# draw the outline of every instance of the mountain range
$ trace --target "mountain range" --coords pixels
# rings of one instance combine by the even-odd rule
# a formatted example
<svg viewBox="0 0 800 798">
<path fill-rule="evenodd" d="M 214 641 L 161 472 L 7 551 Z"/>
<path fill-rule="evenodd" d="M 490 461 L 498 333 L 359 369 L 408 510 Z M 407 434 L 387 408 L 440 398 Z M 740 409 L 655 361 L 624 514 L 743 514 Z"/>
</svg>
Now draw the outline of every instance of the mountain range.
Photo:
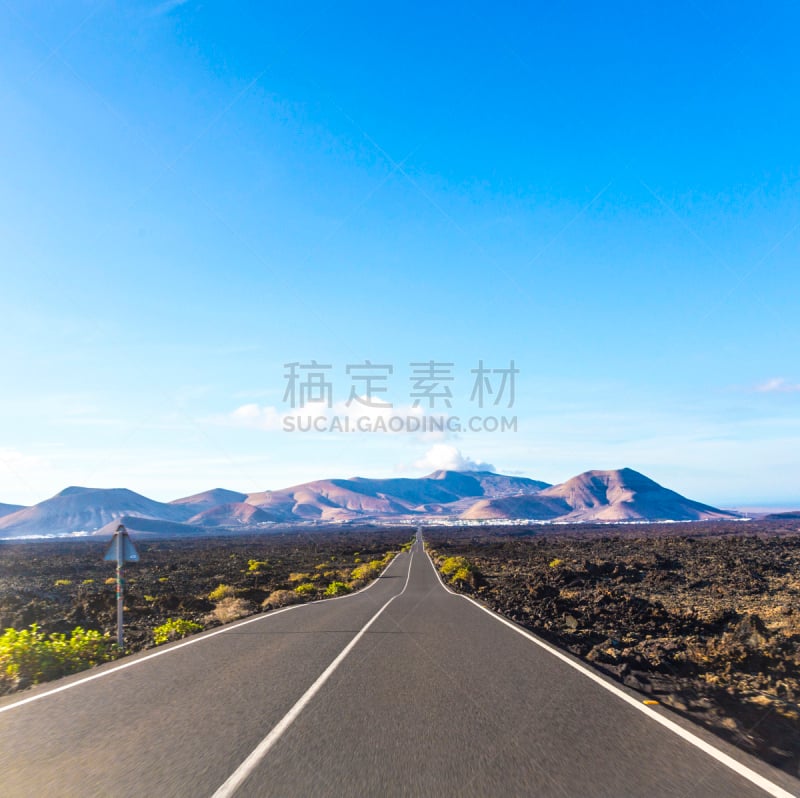
<svg viewBox="0 0 800 798">
<path fill-rule="evenodd" d="M 587 471 L 558 485 L 528 478 L 481 471 L 437 471 L 420 478 L 368 479 L 363 477 L 318 480 L 278 490 L 246 493 L 218 488 L 167 502 L 155 501 L 125 488 L 68 488 L 31 508 L 0 503 L 0 539 L 85 535 L 111 535 L 120 522 L 131 530 L 147 536 L 200 535 L 232 530 L 267 528 L 270 524 L 423 521 L 428 520 L 450 521 L 513 520 L 575 522 L 665 521 L 694 521 L 739 518 L 736 514 L 688 499 L 629 468 L 607 471 Z"/>
<path fill-rule="evenodd" d="M 127 489 L 71 487 L 31 507 L 0 504 L 0 539 L 60 536 L 81 534 L 110 535 L 120 522 L 130 530 L 148 536 L 202 535 L 221 531 L 264 528 L 270 524 L 365 522 L 385 523 L 402 521 L 448 520 L 452 521 L 515 520 L 571 522 L 682 521 L 736 519 L 740 516 L 686 498 L 629 468 L 587 471 L 558 485 L 532 479 L 480 471 L 437 471 L 420 478 L 361 478 L 318 480 L 278 490 L 246 493 L 217 488 L 165 503 L 153 500 Z"/>
</svg>

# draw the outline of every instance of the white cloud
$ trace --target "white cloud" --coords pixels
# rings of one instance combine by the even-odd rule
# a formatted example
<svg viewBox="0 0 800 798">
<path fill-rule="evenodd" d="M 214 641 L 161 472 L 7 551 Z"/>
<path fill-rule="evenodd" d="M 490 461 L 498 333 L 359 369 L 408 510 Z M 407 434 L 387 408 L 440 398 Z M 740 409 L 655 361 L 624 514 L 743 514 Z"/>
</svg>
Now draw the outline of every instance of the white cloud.
<svg viewBox="0 0 800 798">
<path fill-rule="evenodd" d="M 800 384 L 789 383 L 784 377 L 776 377 L 768 380 L 763 384 L 756 386 L 755 391 L 761 393 L 774 393 L 778 392 L 783 393 L 797 392 L 800 391 Z"/>
<path fill-rule="evenodd" d="M 215 425 L 241 427 L 266 431 L 277 431 L 294 428 L 300 419 L 306 421 L 311 418 L 325 418 L 330 423 L 335 417 L 339 422 L 350 420 L 349 428 L 355 431 L 357 422 L 362 419 L 366 419 L 364 433 L 374 426 L 374 422 L 378 419 L 388 420 L 391 416 L 407 419 L 422 419 L 426 414 L 423 408 L 406 405 L 377 406 L 366 404 L 367 399 L 363 397 L 361 402 L 353 400 L 349 405 L 344 401 L 336 403 L 330 408 L 323 402 L 306 402 L 302 408 L 295 408 L 283 411 L 271 405 L 261 405 L 257 403 L 243 404 L 228 414 L 210 417 L 206 420 Z M 388 434 L 413 434 L 418 437 L 438 439 L 444 433 L 438 432 L 429 433 L 424 431 L 407 432 L 406 427 L 391 430 L 385 425 L 380 429 Z M 286 420 L 293 420 L 294 424 L 285 425 Z"/>
<path fill-rule="evenodd" d="M 272 431 L 281 429 L 283 415 L 273 406 L 264 406 L 254 403 L 250 403 L 238 407 L 223 419 L 230 425 L 234 426 Z"/>
<path fill-rule="evenodd" d="M 457 447 L 447 444 L 435 444 L 426 453 L 424 457 L 414 462 L 414 468 L 429 470 L 478 471 L 495 471 L 494 465 L 486 462 L 478 462 L 469 457 L 465 457 Z"/>
</svg>

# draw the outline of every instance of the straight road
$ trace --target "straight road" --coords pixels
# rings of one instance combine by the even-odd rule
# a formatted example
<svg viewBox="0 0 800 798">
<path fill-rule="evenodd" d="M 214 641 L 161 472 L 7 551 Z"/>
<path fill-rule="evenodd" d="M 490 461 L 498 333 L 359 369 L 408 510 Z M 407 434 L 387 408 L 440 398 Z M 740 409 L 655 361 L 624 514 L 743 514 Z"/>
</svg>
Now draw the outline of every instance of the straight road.
<svg viewBox="0 0 800 798">
<path fill-rule="evenodd" d="M 634 796 L 659 797 L 800 795 L 800 783 L 678 719 L 660 707 L 644 707 L 639 696 L 610 682 L 471 601 L 446 591 L 418 540 L 410 552 L 399 555 L 371 587 L 351 596 L 272 612 L 0 701 L 0 795 L 9 798 L 76 796 L 253 798 L 307 796 Z"/>
</svg>

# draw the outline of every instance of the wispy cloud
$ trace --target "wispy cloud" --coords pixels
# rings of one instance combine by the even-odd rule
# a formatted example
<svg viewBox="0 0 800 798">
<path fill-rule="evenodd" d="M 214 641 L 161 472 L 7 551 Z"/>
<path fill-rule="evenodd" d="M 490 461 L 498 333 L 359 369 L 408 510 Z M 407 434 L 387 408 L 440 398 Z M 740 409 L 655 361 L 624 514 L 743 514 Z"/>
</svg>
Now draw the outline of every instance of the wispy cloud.
<svg viewBox="0 0 800 798">
<path fill-rule="evenodd" d="M 328 408 L 325 402 L 307 402 L 302 409 L 280 410 L 272 405 L 263 405 L 256 403 L 248 403 L 238 407 L 229 413 L 207 419 L 212 424 L 263 430 L 268 432 L 292 429 L 292 425 L 285 425 L 284 421 L 322 417 L 330 421 L 335 417 L 340 420 L 349 419 L 351 423 L 348 428 L 357 431 L 356 422 L 363 420 L 365 424 L 364 433 L 373 428 L 377 419 L 387 420 L 394 415 L 407 419 L 412 418 L 420 419 L 427 414 L 423 408 L 404 405 L 375 406 L 369 404 L 366 397 L 360 397 L 361 401 L 339 402 Z M 390 429 L 384 425 L 381 429 L 391 434 L 399 434 L 403 429 Z M 413 434 L 424 437 L 430 434 L 421 431 Z M 444 433 L 432 433 L 440 438 Z"/>
<path fill-rule="evenodd" d="M 755 387 L 755 391 L 761 393 L 785 393 L 800 392 L 800 384 L 795 383 L 791 383 L 782 377 L 774 377 Z"/>
<path fill-rule="evenodd" d="M 239 407 L 226 416 L 214 419 L 219 424 L 271 431 L 280 430 L 282 426 L 282 421 L 286 414 L 279 411 L 273 406 L 261 405 L 252 402 Z"/>
</svg>

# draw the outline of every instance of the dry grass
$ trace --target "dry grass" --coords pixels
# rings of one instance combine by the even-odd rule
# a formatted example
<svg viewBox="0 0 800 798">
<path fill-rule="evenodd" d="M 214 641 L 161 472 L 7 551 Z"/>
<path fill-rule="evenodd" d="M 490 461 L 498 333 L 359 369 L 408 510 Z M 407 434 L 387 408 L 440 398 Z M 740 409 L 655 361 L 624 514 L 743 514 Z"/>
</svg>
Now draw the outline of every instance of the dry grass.
<svg viewBox="0 0 800 798">
<path fill-rule="evenodd" d="M 207 623 L 211 622 L 228 623 L 253 613 L 254 609 L 253 605 L 244 599 L 232 596 L 228 596 L 217 603 L 214 609 L 207 615 L 205 619 Z"/>
<path fill-rule="evenodd" d="M 285 606 L 301 602 L 301 597 L 292 590 L 279 589 L 272 592 L 263 602 L 261 606 L 262 610 L 267 610 L 276 609 Z"/>
</svg>

